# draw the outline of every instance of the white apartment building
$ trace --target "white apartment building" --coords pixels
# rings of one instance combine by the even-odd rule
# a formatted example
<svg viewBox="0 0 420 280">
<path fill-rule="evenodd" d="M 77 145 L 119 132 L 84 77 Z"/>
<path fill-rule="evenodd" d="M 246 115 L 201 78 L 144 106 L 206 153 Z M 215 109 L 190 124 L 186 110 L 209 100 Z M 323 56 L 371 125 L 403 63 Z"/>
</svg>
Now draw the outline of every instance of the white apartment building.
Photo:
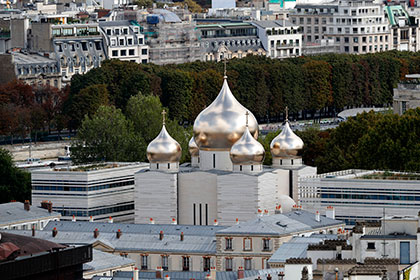
<svg viewBox="0 0 420 280">
<path fill-rule="evenodd" d="M 275 20 L 271 21 L 267 20 L 268 21 L 254 21 L 253 23 L 257 28 L 257 34 L 263 46 L 266 51 L 266 56 L 273 58 L 284 58 L 298 56 L 302 55 L 302 34 L 299 27 L 289 21 L 283 20 Z"/>
<path fill-rule="evenodd" d="M 354 224 L 356 220 L 376 221 L 385 215 L 417 215 L 419 210 L 420 192 L 420 181 L 417 179 L 420 174 L 409 174 L 385 172 L 380 172 L 356 170 L 346 170 L 341 172 L 328 173 L 315 176 L 299 178 L 299 197 L 301 205 L 305 210 L 312 211 L 322 211 L 326 207 L 330 206 L 334 207 L 336 219 L 343 220 L 348 224 Z"/>
<path fill-rule="evenodd" d="M 149 48 L 145 43 L 144 34 L 141 33 L 141 27 L 134 22 L 126 20 L 127 21 L 107 21 L 99 22 L 100 29 L 105 39 L 106 50 L 108 59 L 116 59 L 144 64 L 149 62 Z"/>
<path fill-rule="evenodd" d="M 147 165 L 139 163 L 126 164 L 122 163 L 107 163 L 97 165 L 50 169 L 36 170 L 31 174 L 32 180 L 32 201 L 34 205 L 38 205 L 43 201 L 48 201 L 52 202 L 54 211 L 61 213 L 63 220 L 71 220 L 73 217 L 78 220 L 90 220 L 90 216 L 94 220 L 107 220 L 111 216 L 114 221 L 134 221 L 134 173 L 142 169 L 147 167 Z"/>
<path fill-rule="evenodd" d="M 316 43 L 323 39 L 333 39 L 339 47 L 339 53 L 350 53 L 355 54 L 370 53 L 389 50 L 393 48 L 391 34 L 388 21 L 385 17 L 383 4 L 376 4 L 373 0 L 353 1 L 346 1 L 345 0 L 326 4 L 299 4 L 291 11 L 290 16 L 293 23 L 303 28 L 303 43 L 309 45 Z"/>
<path fill-rule="evenodd" d="M 0 229 L 10 229 L 29 230 L 33 228 L 42 230 L 48 223 L 50 221 L 59 221 L 61 217 L 61 213 L 53 212 L 51 208 L 47 209 L 42 208 L 38 207 L 31 207 L 29 201 L 25 201 L 25 203 L 17 202 L 13 202 L 0 204 Z"/>
</svg>

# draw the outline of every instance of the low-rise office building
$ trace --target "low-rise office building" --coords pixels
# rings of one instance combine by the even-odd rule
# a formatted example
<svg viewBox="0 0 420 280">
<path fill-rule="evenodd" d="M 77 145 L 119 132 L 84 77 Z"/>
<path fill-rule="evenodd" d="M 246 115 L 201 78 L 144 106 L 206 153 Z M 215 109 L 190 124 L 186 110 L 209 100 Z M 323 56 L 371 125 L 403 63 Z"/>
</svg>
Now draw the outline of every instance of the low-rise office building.
<svg viewBox="0 0 420 280">
<path fill-rule="evenodd" d="M 257 34 L 263 45 L 267 56 L 273 58 L 282 58 L 293 57 L 302 55 L 302 34 L 299 27 L 289 21 L 283 20 L 275 20 L 273 21 L 254 21 L 253 23 L 257 28 Z"/>
<path fill-rule="evenodd" d="M 100 28 L 105 40 L 106 52 L 108 59 L 117 59 L 125 61 L 129 61 L 143 64 L 148 62 L 149 47 L 145 43 L 144 36 L 141 32 L 141 26 L 132 21 L 104 21 L 99 23 Z"/>
<path fill-rule="evenodd" d="M 38 205 L 43 201 L 47 200 L 53 202 L 53 210 L 59 212 L 64 220 L 71 220 L 73 216 L 77 219 L 86 221 L 92 219 L 102 221 L 107 220 L 110 216 L 116 221 L 134 221 L 134 173 L 148 166 L 140 163 L 123 164 L 125 163 L 106 163 L 104 164 L 66 168 L 46 169 L 33 171 L 31 175 L 32 183 L 32 201 L 34 205 Z"/>
<path fill-rule="evenodd" d="M 47 225 L 49 221 L 59 221 L 61 217 L 60 213 L 51 211 L 51 209 L 46 209 L 33 206 L 32 208 L 28 200 L 24 203 L 18 202 L 13 202 L 0 204 L 0 229 L 17 229 L 26 230 L 34 228 L 35 229 L 43 229 Z"/>
</svg>

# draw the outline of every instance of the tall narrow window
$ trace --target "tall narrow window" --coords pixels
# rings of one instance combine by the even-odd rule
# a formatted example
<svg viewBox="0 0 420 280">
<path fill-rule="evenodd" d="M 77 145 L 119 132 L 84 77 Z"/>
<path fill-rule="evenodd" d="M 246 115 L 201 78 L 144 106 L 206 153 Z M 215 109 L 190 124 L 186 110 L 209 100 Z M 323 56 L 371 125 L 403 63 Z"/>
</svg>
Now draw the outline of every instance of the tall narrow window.
<svg viewBox="0 0 420 280">
<path fill-rule="evenodd" d="M 211 261 L 210 257 L 203 257 L 203 271 L 209 271 L 210 269 L 210 262 L 211 264 L 210 260 Z"/>
<path fill-rule="evenodd" d="M 243 241 L 243 250 L 246 251 L 251 251 L 252 249 L 252 239 L 250 238 L 244 238 Z"/>
<path fill-rule="evenodd" d="M 159 169 L 159 163 L 156 164 L 156 169 Z"/>
<path fill-rule="evenodd" d="M 226 258 L 225 261 L 225 267 L 226 271 L 232 271 L 233 267 L 233 263 L 232 258 Z"/>
<path fill-rule="evenodd" d="M 202 205 L 200 202 L 199 207 L 199 224 L 202 225 Z"/>
<path fill-rule="evenodd" d="M 251 171 L 253 171 L 253 165 L 251 165 Z"/>
<path fill-rule="evenodd" d="M 205 207 L 206 222 L 206 225 L 208 225 L 208 204 L 206 204 Z"/>
<path fill-rule="evenodd" d="M 148 268 L 148 256 L 146 255 L 142 255 L 141 258 L 141 270 L 147 270 Z"/>
<path fill-rule="evenodd" d="M 193 207 L 193 224 L 196 225 L 196 206 L 194 202 Z"/>
<path fill-rule="evenodd" d="M 216 156 L 217 155 L 213 154 L 213 168 L 216 168 Z"/>
<path fill-rule="evenodd" d="M 225 250 L 233 250 L 232 244 L 233 242 L 232 243 L 232 238 L 226 238 L 225 241 Z"/>
<path fill-rule="evenodd" d="M 167 255 L 162 255 L 162 268 L 164 271 L 168 271 L 169 266 L 168 257 Z"/>
<path fill-rule="evenodd" d="M 183 259 L 183 271 L 189 271 L 190 269 L 190 258 L 187 256 L 182 257 Z"/>
<path fill-rule="evenodd" d="M 168 163 L 168 169 L 170 169 L 170 163 Z"/>
<path fill-rule="evenodd" d="M 244 263 L 244 269 L 247 270 L 251 270 L 252 268 L 252 259 L 248 258 L 245 258 Z"/>
</svg>

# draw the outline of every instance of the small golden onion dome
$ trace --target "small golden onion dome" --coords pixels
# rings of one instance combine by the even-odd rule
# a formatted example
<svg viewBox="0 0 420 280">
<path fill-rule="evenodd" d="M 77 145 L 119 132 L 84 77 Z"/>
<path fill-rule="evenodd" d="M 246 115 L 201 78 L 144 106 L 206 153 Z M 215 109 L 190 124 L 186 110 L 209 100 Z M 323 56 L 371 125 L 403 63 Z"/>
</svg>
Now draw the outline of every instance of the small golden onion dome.
<svg viewBox="0 0 420 280">
<path fill-rule="evenodd" d="M 160 163 L 179 162 L 182 154 L 182 149 L 179 143 L 174 139 L 170 136 L 166 129 L 165 124 L 163 124 L 162 128 L 158 136 L 152 141 L 149 144 L 146 151 L 147 153 L 147 157 L 150 163 Z"/>
<path fill-rule="evenodd" d="M 280 134 L 271 141 L 270 147 L 271 153 L 273 157 L 292 158 L 296 157 L 299 150 L 303 148 L 304 144 L 301 138 L 298 137 L 292 130 L 289 125 L 288 119 L 286 122 Z"/>
<path fill-rule="evenodd" d="M 194 137 L 192 137 L 189 142 L 188 146 L 189 148 L 189 152 L 192 157 L 198 157 L 199 155 L 199 150 L 197 145 L 194 139 Z"/>
<path fill-rule="evenodd" d="M 225 76 L 222 88 L 215 100 L 196 117 L 193 128 L 195 141 L 200 150 L 220 150 L 229 151 L 233 144 L 241 137 L 245 130 L 245 119 L 243 117 L 247 109 L 238 102 L 229 88 L 227 81 L 227 77 Z M 249 124 L 249 131 L 254 138 L 258 138 L 258 123 L 252 113 L 250 113 Z"/>
<path fill-rule="evenodd" d="M 264 148 L 261 143 L 258 142 L 251 134 L 247 126 L 242 136 L 232 147 L 230 151 L 230 157 L 233 164 L 260 164 L 264 161 L 265 152 Z"/>
</svg>

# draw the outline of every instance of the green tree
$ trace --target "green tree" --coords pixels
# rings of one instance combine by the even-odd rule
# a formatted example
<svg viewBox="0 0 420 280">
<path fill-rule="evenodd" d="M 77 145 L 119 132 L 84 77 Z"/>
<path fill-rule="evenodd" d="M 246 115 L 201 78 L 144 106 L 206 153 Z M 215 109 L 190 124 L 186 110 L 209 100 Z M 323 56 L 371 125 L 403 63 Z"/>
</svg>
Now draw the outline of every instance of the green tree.
<svg viewBox="0 0 420 280">
<path fill-rule="evenodd" d="M 21 170 L 16 167 L 13 162 L 11 154 L 7 150 L 0 148 L 0 192 L 1 194 L 0 199 L 0 203 L 6 203 L 14 200 L 23 202 L 31 199 L 31 178 L 30 173 Z"/>
<path fill-rule="evenodd" d="M 145 158 L 145 144 L 142 138 L 135 133 L 132 122 L 126 119 L 120 109 L 117 109 L 113 106 L 100 106 L 96 113 L 92 117 L 86 116 L 81 125 L 78 131 L 76 139 L 72 144 L 72 157 L 75 163 L 81 163 L 105 161 L 139 161 Z"/>
<path fill-rule="evenodd" d="M 135 0 L 134 3 L 140 7 L 148 8 L 152 8 L 153 4 L 153 0 Z"/>
</svg>

